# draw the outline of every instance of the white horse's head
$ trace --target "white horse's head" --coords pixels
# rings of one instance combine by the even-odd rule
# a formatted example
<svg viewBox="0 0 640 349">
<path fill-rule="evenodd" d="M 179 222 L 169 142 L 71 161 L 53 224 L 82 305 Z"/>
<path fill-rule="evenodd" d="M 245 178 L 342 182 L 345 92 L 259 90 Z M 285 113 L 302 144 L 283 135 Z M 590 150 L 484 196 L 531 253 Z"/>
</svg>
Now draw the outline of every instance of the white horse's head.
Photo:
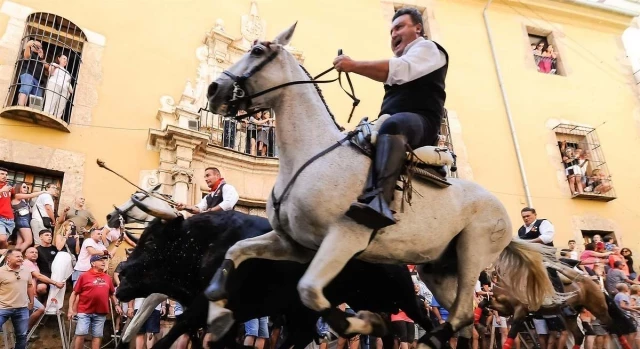
<svg viewBox="0 0 640 349">
<path fill-rule="evenodd" d="M 211 83 L 208 89 L 209 108 L 212 112 L 224 115 L 234 115 L 239 110 L 253 110 L 273 107 L 272 101 L 277 100 L 283 90 L 277 89 L 264 95 L 248 98 L 258 93 L 293 80 L 293 72 L 301 71 L 295 58 L 284 47 L 290 42 L 296 27 L 296 23 L 280 34 L 271 42 L 256 41 L 248 52 L 241 59 L 222 74 L 216 81 Z"/>
</svg>

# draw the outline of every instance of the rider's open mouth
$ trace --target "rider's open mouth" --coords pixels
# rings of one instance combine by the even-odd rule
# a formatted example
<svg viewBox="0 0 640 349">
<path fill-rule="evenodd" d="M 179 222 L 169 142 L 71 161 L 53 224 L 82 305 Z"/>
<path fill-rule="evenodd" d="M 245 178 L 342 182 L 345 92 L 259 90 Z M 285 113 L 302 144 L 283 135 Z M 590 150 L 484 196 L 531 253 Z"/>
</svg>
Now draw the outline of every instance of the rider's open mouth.
<svg viewBox="0 0 640 349">
<path fill-rule="evenodd" d="M 394 50 L 400 45 L 402 41 L 402 37 L 397 37 L 399 38 L 394 39 L 393 44 L 393 48 Z"/>
</svg>

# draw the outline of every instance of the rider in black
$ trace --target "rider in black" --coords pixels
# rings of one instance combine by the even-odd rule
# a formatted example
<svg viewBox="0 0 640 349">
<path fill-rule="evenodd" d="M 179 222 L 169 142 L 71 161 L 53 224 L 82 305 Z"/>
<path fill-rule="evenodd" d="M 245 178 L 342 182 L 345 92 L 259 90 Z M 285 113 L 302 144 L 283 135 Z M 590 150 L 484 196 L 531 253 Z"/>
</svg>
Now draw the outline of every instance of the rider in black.
<svg viewBox="0 0 640 349">
<path fill-rule="evenodd" d="M 440 45 L 425 38 L 422 16 L 419 11 L 413 8 L 403 8 L 394 14 L 391 30 L 391 47 L 396 57 L 387 60 L 373 61 L 356 61 L 347 56 L 341 55 L 336 58 L 333 63 L 337 71 L 352 72 L 384 83 L 385 93 L 380 113 L 392 115 L 380 127 L 377 141 L 374 161 L 364 192 L 345 214 L 359 223 L 374 229 L 379 229 L 396 223 L 388 204 L 393 200 L 396 183 L 406 158 L 406 144 L 413 149 L 423 146 L 435 145 L 441 120 L 443 116 L 446 96 L 445 89 L 445 82 L 448 66 L 448 54 Z"/>
</svg>

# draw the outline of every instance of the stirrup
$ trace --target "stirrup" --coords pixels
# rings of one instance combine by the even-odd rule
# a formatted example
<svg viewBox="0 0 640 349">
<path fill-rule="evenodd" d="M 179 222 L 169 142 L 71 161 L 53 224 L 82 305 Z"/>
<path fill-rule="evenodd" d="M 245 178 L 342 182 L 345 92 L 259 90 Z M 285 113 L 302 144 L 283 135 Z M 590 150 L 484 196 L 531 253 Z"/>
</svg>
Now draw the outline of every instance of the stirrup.
<svg viewBox="0 0 640 349">
<path fill-rule="evenodd" d="M 373 229 L 381 229 L 387 226 L 394 225 L 396 221 L 393 216 L 393 212 L 389 208 L 387 204 L 383 199 L 381 193 L 380 195 L 375 196 L 371 202 L 365 203 L 358 202 L 351 204 L 350 209 L 344 214 L 358 223 Z"/>
</svg>

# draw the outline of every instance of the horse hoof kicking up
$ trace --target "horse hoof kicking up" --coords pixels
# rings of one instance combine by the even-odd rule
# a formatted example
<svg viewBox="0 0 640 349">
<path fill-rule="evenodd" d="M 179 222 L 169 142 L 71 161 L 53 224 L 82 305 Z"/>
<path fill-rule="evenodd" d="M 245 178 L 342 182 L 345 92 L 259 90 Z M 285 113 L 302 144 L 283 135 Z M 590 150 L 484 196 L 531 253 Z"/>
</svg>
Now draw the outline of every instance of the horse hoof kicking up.
<svg viewBox="0 0 640 349">
<path fill-rule="evenodd" d="M 235 269 L 233 261 L 225 259 L 220 267 L 216 272 L 210 284 L 206 289 L 204 293 L 208 300 L 213 302 L 223 300 L 228 298 L 227 287 L 227 283 L 232 273 Z"/>
</svg>

